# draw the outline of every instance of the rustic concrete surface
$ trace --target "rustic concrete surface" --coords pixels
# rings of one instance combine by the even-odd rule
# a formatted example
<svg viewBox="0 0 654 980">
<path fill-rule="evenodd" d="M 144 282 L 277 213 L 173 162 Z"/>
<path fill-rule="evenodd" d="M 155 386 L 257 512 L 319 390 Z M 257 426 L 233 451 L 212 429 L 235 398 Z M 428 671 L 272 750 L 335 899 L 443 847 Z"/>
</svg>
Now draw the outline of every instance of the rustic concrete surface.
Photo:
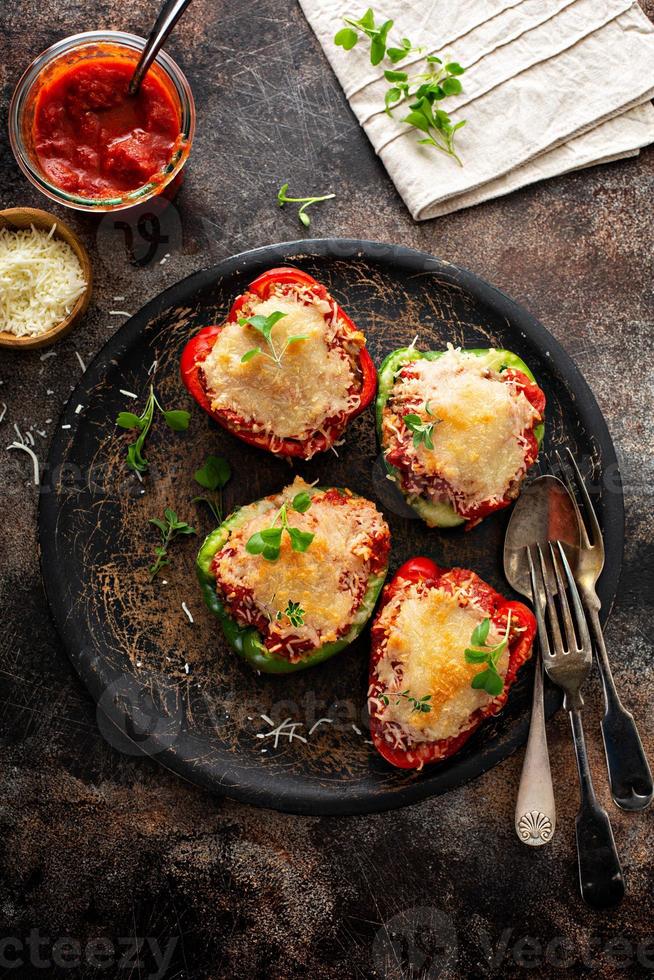
<svg viewBox="0 0 654 980">
<path fill-rule="evenodd" d="M 573 821 L 577 804 L 573 758 L 566 722 L 560 715 L 549 726 L 560 829 L 551 847 L 535 854 L 516 842 L 511 819 L 522 754 L 458 792 L 400 812 L 350 819 L 308 819 L 255 810 L 206 795 L 168 775 L 152 762 L 121 756 L 99 737 L 93 705 L 71 669 L 48 617 L 36 560 L 36 494 L 26 487 L 26 462 L 3 453 L 0 546 L 3 561 L 0 690 L 3 731 L 0 806 L 0 932 L 14 944 L 2 947 L 1 975 L 329 978 L 423 976 L 638 976 L 654 972 L 651 815 L 629 816 L 611 807 L 604 783 L 596 681 L 587 707 L 590 754 L 602 798 L 610 809 L 629 887 L 621 910 L 598 916 L 577 899 Z M 618 447 L 627 486 L 627 548 L 622 584 L 607 636 L 620 686 L 654 755 L 652 635 L 653 584 L 651 372 L 654 154 L 559 179 L 429 224 L 414 225 L 362 134 L 297 7 L 290 0 L 229 3 L 196 0 L 168 47 L 188 74 L 198 102 L 198 131 L 187 179 L 177 201 L 183 227 L 167 262 L 137 269 L 108 245 L 94 219 L 67 214 L 90 248 L 98 277 L 94 302 L 83 327 L 58 346 L 56 359 L 0 354 L 1 400 L 9 405 L 2 431 L 5 446 L 14 424 L 55 420 L 80 370 L 75 350 L 88 359 L 121 322 L 109 309 L 135 310 L 170 283 L 228 254 L 267 242 L 302 237 L 293 212 L 276 209 L 274 195 L 283 179 L 298 189 L 337 190 L 338 200 L 316 211 L 311 233 L 391 240 L 413 245 L 469 267 L 527 305 L 564 344 L 592 385 Z M 100 26 L 145 32 L 158 3 L 64 0 L 57 4 L 12 0 L 0 8 L 2 119 L 17 78 L 36 52 L 62 36 Z M 44 205 L 14 164 L 3 129 L 0 163 L 0 204 Z M 145 938 L 138 967 L 126 944 L 133 936 Z"/>
</svg>

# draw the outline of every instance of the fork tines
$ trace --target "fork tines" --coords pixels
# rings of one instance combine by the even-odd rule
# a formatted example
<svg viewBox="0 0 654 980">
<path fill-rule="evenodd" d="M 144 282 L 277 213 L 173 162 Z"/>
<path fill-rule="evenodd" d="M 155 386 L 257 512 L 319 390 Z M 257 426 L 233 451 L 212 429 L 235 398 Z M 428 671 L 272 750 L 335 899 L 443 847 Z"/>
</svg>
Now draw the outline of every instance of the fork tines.
<svg viewBox="0 0 654 980">
<path fill-rule="evenodd" d="M 530 548 L 528 555 L 543 661 L 549 673 L 562 656 L 574 656 L 581 673 L 587 673 L 591 663 L 592 648 L 588 627 L 576 584 L 564 549 L 560 541 L 549 542 L 549 556 L 545 554 L 540 544 L 535 545 L 539 562 L 534 564 Z M 548 556 L 554 571 L 557 593 L 551 588 L 546 565 Z M 547 627 L 545 623 L 544 609 L 546 610 Z M 555 682 L 559 682 L 554 675 Z"/>
</svg>

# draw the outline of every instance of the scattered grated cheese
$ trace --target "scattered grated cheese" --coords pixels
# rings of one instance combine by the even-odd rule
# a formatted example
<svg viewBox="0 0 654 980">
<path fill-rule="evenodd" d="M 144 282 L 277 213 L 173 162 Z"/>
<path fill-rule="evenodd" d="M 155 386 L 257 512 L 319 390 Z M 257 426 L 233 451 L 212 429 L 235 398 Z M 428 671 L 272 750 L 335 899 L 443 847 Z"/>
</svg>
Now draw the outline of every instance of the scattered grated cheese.
<svg viewBox="0 0 654 980">
<path fill-rule="evenodd" d="M 184 603 L 183 601 L 181 605 L 183 610 L 188 618 L 190 623 L 194 623 L 194 620 L 192 615 L 185 602 Z"/>
<path fill-rule="evenodd" d="M 52 351 L 50 351 L 45 353 L 40 356 L 40 361 L 44 361 L 47 359 L 57 356 L 56 352 Z"/>
<path fill-rule="evenodd" d="M 76 356 L 80 365 L 82 369 L 82 371 L 86 371 L 86 366 L 84 361 L 79 352 L 75 351 Z"/>
<path fill-rule="evenodd" d="M 68 424 L 64 424 L 60 427 L 64 430 L 70 429 L 72 425 Z"/>
<path fill-rule="evenodd" d="M 34 485 L 38 485 L 40 482 L 40 478 L 39 463 L 35 453 L 30 447 L 21 442 L 13 442 L 7 446 L 7 450 L 13 450 L 17 449 L 25 452 L 31 457 L 33 465 L 33 481 Z"/>
<path fill-rule="evenodd" d="M 321 718 L 317 720 L 308 732 L 310 737 L 316 729 L 323 723 L 333 724 L 333 719 L 325 717 L 326 718 Z"/>
<path fill-rule="evenodd" d="M 158 363 L 158 359 L 155 359 L 150 366 L 147 373 L 149 375 L 153 374 L 152 373 L 156 368 Z"/>
<path fill-rule="evenodd" d="M 110 316 L 121 316 L 130 317 L 132 314 L 126 311 L 118 310 L 110 310 L 109 313 Z"/>
<path fill-rule="evenodd" d="M 355 733 L 360 736 L 362 735 L 362 732 L 356 725 L 352 724 L 352 726 L 351 726 Z"/>
<path fill-rule="evenodd" d="M 78 404 L 76 407 L 75 412 L 75 414 L 80 414 L 82 411 L 84 407 L 82 404 Z"/>
<path fill-rule="evenodd" d="M 130 391 L 122 389 L 119 389 L 119 393 L 123 394 L 124 395 L 133 399 L 137 399 L 138 395 Z"/>
<path fill-rule="evenodd" d="M 70 245 L 55 236 L 56 222 L 48 233 L 31 225 L 29 229 L 0 228 L 0 328 L 20 337 L 43 334 L 58 324 L 70 313 L 86 286 L 80 262 Z"/>
<path fill-rule="evenodd" d="M 0 413 L 0 422 L 2 422 L 6 414 L 7 410 L 7 405 L 6 403 L 2 403 L 2 409 Z"/>
</svg>

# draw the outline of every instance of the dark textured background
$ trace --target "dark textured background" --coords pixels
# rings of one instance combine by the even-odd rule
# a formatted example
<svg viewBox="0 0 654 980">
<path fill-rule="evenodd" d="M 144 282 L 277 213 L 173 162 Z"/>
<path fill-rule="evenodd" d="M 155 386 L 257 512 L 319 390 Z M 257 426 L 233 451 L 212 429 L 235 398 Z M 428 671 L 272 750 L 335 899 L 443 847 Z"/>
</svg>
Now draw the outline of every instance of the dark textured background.
<svg viewBox="0 0 654 980">
<path fill-rule="evenodd" d="M 511 824 L 522 753 L 460 791 L 402 811 L 350 819 L 297 818 L 236 805 L 185 785 L 150 761 L 121 756 L 99 736 L 94 706 L 72 671 L 50 622 L 39 578 L 35 535 L 37 496 L 27 481 L 28 460 L 2 451 L 0 695 L 3 735 L 0 769 L 0 933 L 33 945 L 19 970 L 9 968 L 13 947 L 0 963 L 0 976 L 153 976 L 153 945 L 169 948 L 166 977 L 331 977 L 470 976 L 574 975 L 633 976 L 654 971 L 650 815 L 619 814 L 610 804 L 604 779 L 596 677 L 590 686 L 587 713 L 591 760 L 603 800 L 610 810 L 628 884 L 628 895 L 619 911 L 593 915 L 577 899 L 573 821 L 577 804 L 573 756 L 565 718 L 559 715 L 549 726 L 560 829 L 551 847 L 535 852 L 518 843 Z M 551 181 L 492 203 L 421 225 L 413 224 L 352 115 L 296 5 L 269 0 L 232 4 L 196 0 L 167 48 L 188 74 L 198 106 L 198 130 L 184 185 L 176 201 L 183 224 L 165 263 L 135 269 L 90 217 L 67 215 L 89 246 L 97 275 L 94 301 L 83 325 L 56 347 L 58 357 L 40 361 L 39 352 L 0 356 L 0 400 L 10 406 L 0 432 L 8 444 L 14 424 L 51 428 L 81 370 L 74 351 L 88 361 L 122 321 L 108 310 L 133 311 L 172 282 L 231 253 L 267 242 L 301 237 L 294 211 L 273 205 L 277 187 L 288 178 L 293 189 L 337 190 L 337 200 L 314 211 L 311 234 L 373 238 L 412 245 L 471 268 L 526 305 L 562 341 L 590 381 L 612 431 L 626 481 L 627 545 L 621 588 L 607 634 L 618 682 L 654 757 L 651 619 L 653 605 L 651 372 L 654 154 Z M 157 3 L 11 0 L 0 7 L 2 114 L 0 205 L 48 206 L 17 171 L 6 140 L 6 106 L 20 73 L 38 51 L 60 37 L 99 26 L 145 33 Z M 82 945 L 83 966 L 55 966 L 65 960 L 64 936 Z M 125 946 L 129 937 L 148 937 L 138 968 Z M 431 955 L 420 974 L 421 954 L 414 939 Z"/>
</svg>

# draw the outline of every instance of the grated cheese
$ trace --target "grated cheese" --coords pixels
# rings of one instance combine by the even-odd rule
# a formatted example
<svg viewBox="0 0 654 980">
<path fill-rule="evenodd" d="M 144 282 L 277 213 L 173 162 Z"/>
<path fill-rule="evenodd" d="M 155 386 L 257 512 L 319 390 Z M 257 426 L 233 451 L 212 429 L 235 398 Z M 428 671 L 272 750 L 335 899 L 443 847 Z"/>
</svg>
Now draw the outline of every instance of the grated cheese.
<svg viewBox="0 0 654 980">
<path fill-rule="evenodd" d="M 252 424 L 253 431 L 272 433 L 277 437 L 302 439 L 323 429 L 329 419 L 356 410 L 360 402 L 360 394 L 355 392 L 357 378 L 339 332 L 343 329 L 337 320 L 326 318 L 330 310 L 328 301 L 289 291 L 252 304 L 251 314 L 263 316 L 279 311 L 286 315 L 274 325 L 271 337 L 278 352 L 294 337 L 305 338 L 290 343 L 280 365 L 262 353 L 243 363 L 243 355 L 257 347 L 267 351 L 261 336 L 250 326 L 232 322 L 225 325 L 202 367 L 214 410 L 231 411 Z M 348 340 L 353 352 L 364 344 L 362 335 L 354 335 Z"/>
<path fill-rule="evenodd" d="M 244 523 L 234 528 L 226 545 L 215 554 L 214 565 L 218 591 L 230 606 L 232 597 L 244 588 L 248 594 L 245 602 L 239 600 L 230 607 L 242 626 L 264 617 L 268 620 L 267 635 L 272 640 L 279 640 L 279 649 L 297 638 L 310 642 L 314 648 L 336 640 L 354 620 L 368 580 L 373 539 L 388 533 L 384 520 L 371 502 L 362 497 L 347 497 L 339 506 L 324 498 L 324 494 L 314 494 L 311 508 L 303 514 L 291 511 L 290 524 L 315 536 L 307 552 L 294 552 L 288 534 L 282 534 L 279 560 L 270 562 L 248 552 L 245 546 L 251 535 L 268 527 L 281 505 L 290 502 L 298 492 L 310 490 L 310 485 L 297 476 L 294 483 L 279 494 L 243 508 Z M 299 602 L 304 612 L 304 623 L 295 627 L 282 613 L 289 601 Z"/>
<path fill-rule="evenodd" d="M 434 361 L 422 359 L 411 364 L 408 371 L 398 375 L 383 420 L 384 444 L 391 449 L 401 444 L 411 462 L 412 472 L 427 493 L 435 499 L 449 498 L 456 511 L 459 498 L 469 508 L 503 499 L 511 487 L 525 472 L 525 442 L 523 433 L 533 427 L 540 417 L 522 391 L 509 382 L 502 380 L 498 372 L 490 370 L 485 359 L 451 347 L 444 355 Z M 424 423 L 434 423 L 431 433 L 433 450 L 422 444 L 416 445 L 404 432 L 403 417 L 411 413 L 419 414 Z"/>
<path fill-rule="evenodd" d="M 11 333 L 18 337 L 40 335 L 51 329 L 68 316 L 86 287 L 80 262 L 70 245 L 54 235 L 56 223 L 48 233 L 31 225 L 29 229 L 13 230 L 5 227 L 0 230 L 0 329 Z"/>
<path fill-rule="evenodd" d="M 389 701 L 388 706 L 376 705 L 385 724 L 397 727 L 396 735 L 407 735 L 414 741 L 433 741 L 454 737 L 469 726 L 470 718 L 476 710 L 488 704 L 493 699 L 484 691 L 471 688 L 471 680 L 485 665 L 467 663 L 464 652 L 473 631 L 487 614 L 466 591 L 452 593 L 440 588 L 425 587 L 423 583 L 416 583 L 401 591 L 382 610 L 378 625 L 389 632 L 384 653 L 376 665 L 376 675 Z M 418 698 L 430 695 L 431 712 L 414 712 L 413 704 L 403 697 L 392 697 L 403 690 Z M 507 647 L 496 666 L 503 677 L 508 669 L 509 653 Z M 488 645 L 497 644 L 502 637 L 493 624 L 488 636 Z"/>
</svg>

